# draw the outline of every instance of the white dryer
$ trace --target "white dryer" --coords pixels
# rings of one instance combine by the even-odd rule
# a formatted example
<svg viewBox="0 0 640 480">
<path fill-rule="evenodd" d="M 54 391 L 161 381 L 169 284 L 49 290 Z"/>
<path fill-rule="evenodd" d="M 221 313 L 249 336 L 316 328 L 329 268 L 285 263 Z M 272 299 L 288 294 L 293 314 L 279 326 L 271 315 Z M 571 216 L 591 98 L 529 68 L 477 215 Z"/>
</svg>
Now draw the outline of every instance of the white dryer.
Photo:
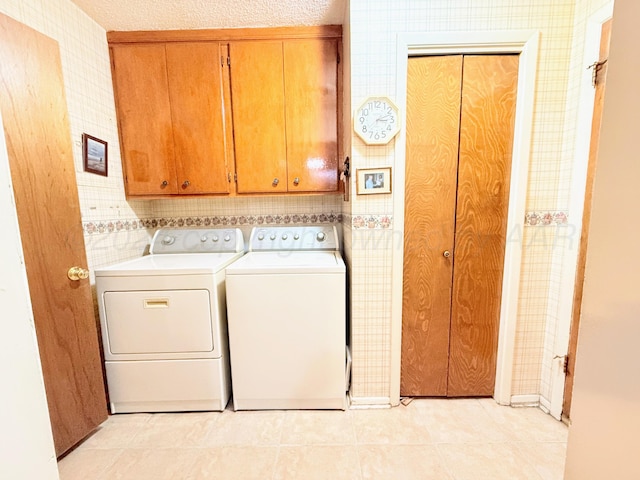
<svg viewBox="0 0 640 480">
<path fill-rule="evenodd" d="M 227 268 L 227 301 L 234 410 L 279 409 L 346 409 L 345 374 L 346 315 L 345 295 L 346 291 L 345 265 L 339 251 L 339 240 L 334 226 L 260 227 L 253 229 L 247 254 Z"/>
<path fill-rule="evenodd" d="M 224 410 L 230 395 L 230 381 L 225 292 L 225 268 L 244 254 L 243 234 L 239 229 L 160 229 L 153 237 L 150 255 L 96 270 L 96 285 L 111 413 L 138 412 Z"/>
</svg>

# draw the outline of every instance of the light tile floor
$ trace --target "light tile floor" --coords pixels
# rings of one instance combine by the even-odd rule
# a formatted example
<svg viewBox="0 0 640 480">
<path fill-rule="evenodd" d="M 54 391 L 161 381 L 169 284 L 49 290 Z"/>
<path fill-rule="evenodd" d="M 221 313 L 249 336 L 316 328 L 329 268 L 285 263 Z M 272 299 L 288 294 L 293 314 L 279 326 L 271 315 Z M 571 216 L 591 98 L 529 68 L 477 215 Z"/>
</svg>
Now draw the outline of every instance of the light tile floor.
<svg viewBox="0 0 640 480">
<path fill-rule="evenodd" d="M 58 463 L 61 480 L 247 480 L 251 479 L 410 480 L 443 480 L 562 479 L 566 449 L 567 427 L 536 408 L 515 408 L 498 406 L 492 399 L 473 399 L 451 400 L 416 399 L 407 406 L 385 409 L 334 411 L 274 411 L 234 412 L 229 409 L 221 413 L 137 414 L 111 416 L 98 431 Z"/>
</svg>

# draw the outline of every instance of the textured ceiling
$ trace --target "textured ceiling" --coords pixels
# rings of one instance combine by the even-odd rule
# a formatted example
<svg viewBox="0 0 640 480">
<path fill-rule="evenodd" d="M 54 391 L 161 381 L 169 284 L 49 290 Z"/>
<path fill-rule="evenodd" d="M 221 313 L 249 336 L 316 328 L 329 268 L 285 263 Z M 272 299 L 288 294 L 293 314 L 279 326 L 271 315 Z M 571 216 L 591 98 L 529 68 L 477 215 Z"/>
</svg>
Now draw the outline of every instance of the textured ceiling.
<svg viewBox="0 0 640 480">
<path fill-rule="evenodd" d="M 76 4 L 107 31 L 190 29 L 217 28 L 261 27 L 343 24 L 345 0 L 71 0 Z"/>
</svg>

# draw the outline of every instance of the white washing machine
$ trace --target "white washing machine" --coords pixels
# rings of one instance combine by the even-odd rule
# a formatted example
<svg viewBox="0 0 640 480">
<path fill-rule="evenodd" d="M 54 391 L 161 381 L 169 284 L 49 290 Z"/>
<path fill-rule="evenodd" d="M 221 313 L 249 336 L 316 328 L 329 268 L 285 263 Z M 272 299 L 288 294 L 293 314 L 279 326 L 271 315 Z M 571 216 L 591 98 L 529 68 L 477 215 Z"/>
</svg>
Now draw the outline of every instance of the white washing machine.
<svg viewBox="0 0 640 480">
<path fill-rule="evenodd" d="M 234 410 L 283 409 L 346 409 L 345 374 L 346 317 L 345 295 L 346 291 L 345 265 L 339 251 L 339 241 L 335 226 L 261 227 L 253 229 L 249 244 L 249 253 L 227 268 L 227 302 Z"/>
<path fill-rule="evenodd" d="M 96 285 L 111 413 L 140 412 L 224 410 L 230 395 L 230 381 L 225 291 L 225 269 L 244 254 L 243 234 L 239 229 L 160 229 L 153 237 L 149 255 L 95 271 Z"/>
</svg>

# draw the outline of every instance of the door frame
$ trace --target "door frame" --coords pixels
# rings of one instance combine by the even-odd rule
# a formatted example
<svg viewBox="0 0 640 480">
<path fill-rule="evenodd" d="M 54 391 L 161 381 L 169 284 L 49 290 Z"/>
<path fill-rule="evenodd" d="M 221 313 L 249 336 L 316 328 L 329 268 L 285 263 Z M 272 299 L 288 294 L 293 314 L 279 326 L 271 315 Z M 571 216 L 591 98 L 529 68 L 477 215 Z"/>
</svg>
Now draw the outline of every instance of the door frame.
<svg viewBox="0 0 640 480">
<path fill-rule="evenodd" d="M 512 30 L 514 31 L 432 33 L 400 33 L 397 38 L 396 101 L 401 111 L 406 111 L 408 57 L 420 55 L 464 54 L 519 54 L 518 86 L 508 212 L 507 217 L 507 239 L 505 252 L 494 398 L 498 404 L 507 405 L 511 403 L 512 379 L 516 331 L 522 250 L 522 242 L 529 163 L 531 152 L 531 138 L 540 31 L 534 30 Z M 390 403 L 397 406 L 400 400 L 401 338 L 402 332 L 402 296 L 404 251 L 403 242 L 398 242 L 393 251 L 392 273 Z M 393 181 L 394 197 L 393 203 L 395 232 L 404 238 L 406 129 L 401 129 L 395 144 L 395 173 Z"/>
<path fill-rule="evenodd" d="M 572 223 L 575 232 L 581 232 L 585 205 L 585 197 L 595 96 L 595 89 L 592 85 L 592 70 L 585 67 L 599 61 L 600 43 L 603 24 L 613 16 L 614 2 L 610 1 L 587 19 L 583 59 L 581 64 L 580 93 L 577 116 L 574 156 L 571 178 L 572 178 L 569 208 Z M 569 245 L 564 252 L 559 297 L 557 332 L 553 346 L 553 361 L 550 381 L 551 385 L 549 403 L 550 414 L 557 419 L 561 419 L 565 390 L 564 358 L 568 353 L 573 310 L 573 303 L 576 285 L 576 275 L 580 250 Z M 578 247 L 581 239 L 577 238 Z"/>
</svg>

